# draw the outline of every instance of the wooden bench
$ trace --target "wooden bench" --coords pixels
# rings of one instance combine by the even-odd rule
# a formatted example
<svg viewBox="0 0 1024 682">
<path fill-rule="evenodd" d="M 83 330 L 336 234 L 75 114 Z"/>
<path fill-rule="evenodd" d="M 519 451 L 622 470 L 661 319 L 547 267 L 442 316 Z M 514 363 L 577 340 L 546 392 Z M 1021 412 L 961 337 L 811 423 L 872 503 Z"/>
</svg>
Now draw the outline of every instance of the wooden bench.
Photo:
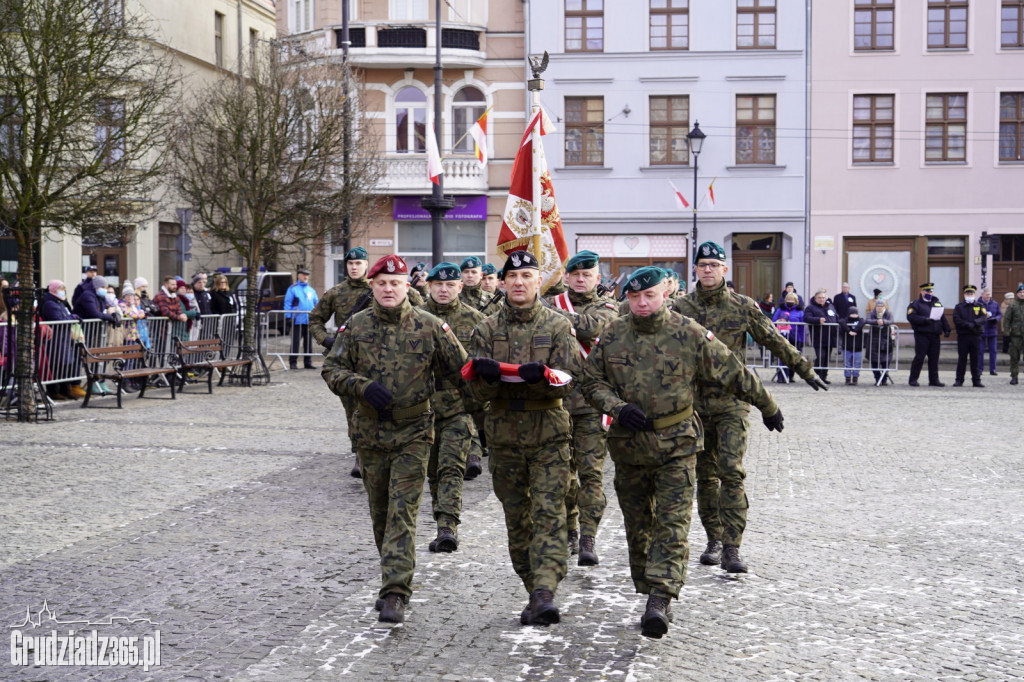
<svg viewBox="0 0 1024 682">
<path fill-rule="evenodd" d="M 81 407 L 87 407 L 92 396 L 92 388 L 97 382 L 109 380 L 116 382 L 117 408 L 122 408 L 122 385 L 125 380 L 173 374 L 177 371 L 171 366 L 166 367 L 150 366 L 152 360 L 163 354 L 151 353 L 140 341 L 129 345 L 90 348 L 78 343 L 82 364 L 87 377 L 86 395 Z M 142 381 L 138 398 L 143 398 L 149 381 Z M 175 399 L 175 382 L 173 376 L 169 382 L 171 390 L 171 398 Z"/>
<path fill-rule="evenodd" d="M 189 371 L 207 371 L 208 393 L 212 393 L 212 383 L 214 370 L 218 370 L 221 376 L 217 386 L 222 386 L 227 373 L 225 370 L 233 368 L 244 368 L 244 379 L 247 386 L 251 387 L 252 353 L 243 350 L 242 357 L 233 360 L 225 358 L 223 342 L 219 336 L 215 335 L 211 338 L 193 341 L 183 341 L 175 338 L 175 345 L 180 375 L 179 391 L 183 391 Z"/>
</svg>

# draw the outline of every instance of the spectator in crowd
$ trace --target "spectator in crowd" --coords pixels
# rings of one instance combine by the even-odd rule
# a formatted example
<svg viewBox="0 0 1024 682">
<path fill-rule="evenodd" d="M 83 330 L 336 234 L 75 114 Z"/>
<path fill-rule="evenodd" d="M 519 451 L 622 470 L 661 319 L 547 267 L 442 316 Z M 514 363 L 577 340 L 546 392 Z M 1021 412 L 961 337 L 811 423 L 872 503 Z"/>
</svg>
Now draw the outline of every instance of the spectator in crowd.
<svg viewBox="0 0 1024 682">
<path fill-rule="evenodd" d="M 101 276 L 96 276 L 91 281 L 92 288 L 85 287 L 73 308 L 73 312 L 83 321 L 94 320 L 102 320 L 110 325 L 115 324 L 115 318 L 108 310 L 106 296 L 107 280 Z M 87 347 L 97 347 L 103 345 L 103 326 L 98 324 L 85 325 L 85 337 L 84 341 Z M 92 385 L 94 393 L 102 395 L 114 393 L 101 381 Z"/>
<path fill-rule="evenodd" d="M 764 315 L 770 319 L 774 319 L 774 315 L 776 310 L 773 293 L 769 291 L 765 293 L 762 299 L 758 303 L 759 306 Z"/>
<path fill-rule="evenodd" d="M 792 292 L 787 294 L 782 304 L 775 312 L 772 318 L 780 332 L 798 351 L 802 352 L 805 342 L 805 327 L 802 309 L 799 304 L 799 296 Z M 791 370 L 780 362 L 775 379 L 776 383 L 789 383 L 791 379 Z"/>
<path fill-rule="evenodd" d="M 926 357 L 928 361 L 929 386 L 944 387 L 944 383 L 939 381 L 938 368 L 940 345 L 939 334 L 943 334 L 948 338 L 952 332 L 944 314 L 944 306 L 934 294 L 934 284 L 929 281 L 920 285 L 920 296 L 910 304 L 907 310 L 907 318 L 913 329 L 915 342 L 915 355 L 911 364 L 908 384 L 915 387 L 919 385 L 918 380 Z"/>
<path fill-rule="evenodd" d="M 811 345 L 815 350 L 816 358 L 815 363 L 818 368 L 814 370 L 827 385 L 831 383 L 827 378 L 829 362 L 832 350 L 836 348 L 838 340 L 838 317 L 831 301 L 827 296 L 827 289 L 821 288 L 815 294 L 810 303 L 805 307 L 803 320 L 808 324 Z"/>
<path fill-rule="evenodd" d="M 877 297 L 874 300 L 874 309 L 867 314 L 866 325 L 869 330 L 869 361 L 877 385 L 893 384 L 893 380 L 888 371 L 891 365 L 892 351 L 895 345 L 895 320 L 885 300 Z"/>
<path fill-rule="evenodd" d="M 873 291 L 873 296 L 867 303 L 865 310 L 865 315 L 869 315 L 874 311 L 878 300 L 883 300 L 883 302 L 887 311 L 889 311 L 888 302 L 881 298 L 883 291 L 876 287 Z"/>
<path fill-rule="evenodd" d="M 50 280 L 39 308 L 40 319 L 44 322 L 54 322 L 63 324 L 45 325 L 40 327 L 40 340 L 44 339 L 40 351 L 41 363 L 44 355 L 51 379 L 73 376 L 78 350 L 75 344 L 75 338 L 81 339 L 81 326 L 75 331 L 73 322 L 80 318 L 72 313 L 67 303 L 67 292 L 64 283 L 59 280 Z M 83 398 L 86 394 L 77 381 L 57 381 L 48 385 L 47 392 L 51 399 L 59 401 Z"/>
<path fill-rule="evenodd" d="M 136 294 L 139 298 L 139 307 L 146 313 L 147 317 L 157 317 L 161 316 L 158 306 L 155 305 L 149 294 L 148 282 L 145 278 L 139 277 L 133 281 L 133 286 Z"/>
<path fill-rule="evenodd" d="M 305 369 L 314 369 L 312 362 L 310 347 L 309 314 L 319 302 L 319 298 L 314 288 L 309 285 L 310 271 L 303 267 L 297 270 L 297 282 L 290 286 L 286 293 L 284 301 L 285 317 L 292 322 L 291 339 L 291 353 L 289 357 L 289 363 L 290 369 L 297 369 L 297 364 L 300 342 L 303 349 Z"/>
<path fill-rule="evenodd" d="M 980 358 L 981 336 L 991 314 L 976 298 L 977 288 L 969 284 L 963 287 L 963 300 L 955 306 L 953 316 L 957 334 L 958 359 L 954 387 L 962 386 L 969 365 L 973 387 L 984 387 L 981 381 L 981 367 Z"/>
<path fill-rule="evenodd" d="M 197 307 L 200 315 L 209 315 L 214 314 L 212 310 L 211 293 L 206 290 L 207 280 L 205 274 L 196 274 L 192 281 L 192 287 Z"/>
<path fill-rule="evenodd" d="M 233 298 L 229 288 L 228 279 L 222 274 L 219 273 L 213 276 L 213 289 L 210 294 L 211 308 L 213 314 L 222 315 L 228 315 L 235 313 L 235 306 Z"/>
<path fill-rule="evenodd" d="M 1013 303 L 1015 296 L 1013 292 L 1006 292 L 1004 295 L 1004 299 L 1000 304 L 1000 312 L 1004 317 L 1008 307 Z M 1003 336 L 1002 351 L 1005 355 L 1009 353 L 1009 348 L 1010 336 L 1005 331 L 1005 325 L 1001 324 L 1004 331 Z"/>
<path fill-rule="evenodd" d="M 89 287 L 88 283 L 90 283 L 97 275 L 97 267 L 91 264 L 83 267 L 83 279 L 76 287 L 72 295 L 71 303 L 72 307 L 76 306 L 79 298 Z"/>
<path fill-rule="evenodd" d="M 7 280 L 0 278 L 0 322 L 6 322 L 8 319 L 8 312 L 5 299 L 7 291 L 9 287 Z"/>
<path fill-rule="evenodd" d="M 1020 358 L 1024 349 L 1024 283 L 1020 283 L 1017 288 L 1014 299 L 1007 307 L 1003 320 L 1003 327 L 1004 333 L 1010 339 L 1009 346 L 1011 385 L 1017 385 Z"/>
<path fill-rule="evenodd" d="M 802 311 L 805 307 L 805 303 L 802 297 L 798 293 L 793 282 L 787 282 L 785 285 L 784 290 L 780 296 L 780 301 L 785 301 L 787 295 L 790 293 L 796 294 L 798 301 L 798 309 Z"/>
<path fill-rule="evenodd" d="M 174 337 L 183 340 L 188 340 L 188 317 L 186 310 L 178 293 L 178 281 L 174 276 L 164 277 L 163 286 L 153 299 L 153 303 L 157 306 L 160 316 L 168 318 L 169 323 L 172 327 L 171 332 Z M 159 352 L 164 352 L 163 342 L 166 337 L 162 333 L 154 335 L 154 347 Z"/>
<path fill-rule="evenodd" d="M 841 293 L 836 296 L 833 300 L 833 304 L 835 308 L 837 316 L 841 321 L 849 318 L 848 312 L 852 308 L 856 309 L 857 303 L 855 294 L 850 293 L 850 286 L 848 282 L 843 282 L 841 286 Z"/>
<path fill-rule="evenodd" d="M 103 297 L 105 306 L 104 311 L 113 317 L 113 321 L 108 324 L 106 345 L 111 346 L 116 346 L 123 345 L 124 339 L 121 311 L 118 298 L 111 290 L 113 287 L 108 285 L 106 293 Z"/>
<path fill-rule="evenodd" d="M 989 372 L 991 376 L 997 376 L 996 365 L 997 340 L 999 329 L 999 324 L 1002 318 L 1002 311 L 1000 305 L 992 299 L 991 289 L 987 288 L 982 290 L 979 302 L 988 312 L 989 316 L 981 335 L 978 363 L 979 372 L 983 373 L 985 368 L 985 356 L 987 351 L 989 357 Z"/>
<path fill-rule="evenodd" d="M 145 313 L 139 305 L 139 296 L 133 290 L 123 295 L 122 299 L 119 305 L 123 321 L 125 343 L 133 343 L 141 340 L 148 348 L 148 332 L 144 325 Z"/>
<path fill-rule="evenodd" d="M 849 303 L 846 317 L 840 317 L 839 322 L 840 335 L 843 339 L 844 376 L 846 385 L 857 385 L 862 364 L 863 350 L 863 329 L 867 320 L 861 318 L 855 300 Z"/>
</svg>

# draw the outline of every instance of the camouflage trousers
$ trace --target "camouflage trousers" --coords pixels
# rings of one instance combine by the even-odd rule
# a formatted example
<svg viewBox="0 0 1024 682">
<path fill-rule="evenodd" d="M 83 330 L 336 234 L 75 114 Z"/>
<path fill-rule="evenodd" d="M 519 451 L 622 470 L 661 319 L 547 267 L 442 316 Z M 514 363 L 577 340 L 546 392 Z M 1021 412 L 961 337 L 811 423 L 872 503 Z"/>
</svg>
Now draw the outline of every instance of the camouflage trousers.
<svg viewBox="0 0 1024 682">
<path fill-rule="evenodd" d="M 1021 357 L 1024 352 L 1024 337 L 1018 336 L 1011 336 L 1009 343 L 1009 369 L 1011 378 L 1018 378 L 1019 366 Z"/>
<path fill-rule="evenodd" d="M 532 593 L 535 589 L 546 589 L 554 593 L 559 583 L 566 573 L 568 556 L 565 500 L 569 477 L 569 446 L 566 441 L 533 448 L 525 447 L 515 450 L 491 450 L 488 465 L 495 493 L 503 507 L 507 529 L 509 552 L 515 572 L 521 578 L 528 593 Z"/>
<path fill-rule="evenodd" d="M 709 415 L 700 414 L 704 427 L 704 449 L 697 454 L 696 467 L 698 514 L 709 541 L 720 540 L 725 544 L 740 546 L 746 525 L 748 502 L 744 487 L 745 472 L 742 461 L 747 448 L 749 425 L 746 409 Z"/>
<path fill-rule="evenodd" d="M 474 454 L 481 458 L 487 456 L 487 446 L 484 426 L 484 422 L 486 411 L 480 410 L 471 413 L 472 420 L 474 425 L 474 433 L 471 445 L 470 454 Z"/>
<path fill-rule="evenodd" d="M 340 398 L 344 411 L 347 427 L 347 434 L 350 434 L 350 439 L 353 432 L 352 425 L 352 416 L 356 410 L 355 399 L 347 396 L 341 396 Z M 354 453 L 354 446 L 352 450 Z"/>
<path fill-rule="evenodd" d="M 624 518 L 631 574 L 637 593 L 675 599 L 686 581 L 689 553 L 688 536 L 692 517 L 695 471 L 695 459 L 693 454 L 670 458 L 663 464 L 655 466 L 641 466 L 616 462 L 614 482 L 617 497 Z"/>
<path fill-rule="evenodd" d="M 595 536 L 606 506 L 606 499 L 603 488 L 603 469 L 607 450 L 606 435 L 601 426 L 601 414 L 592 414 L 572 415 L 571 470 L 566 501 L 568 531 L 579 530 L 581 535 Z"/>
<path fill-rule="evenodd" d="M 453 529 L 459 524 L 462 504 L 462 495 L 467 456 L 471 442 L 472 421 L 469 415 L 460 413 L 447 418 L 435 419 L 434 442 L 431 449 L 427 472 L 434 519 L 439 527 L 448 527 Z"/>
<path fill-rule="evenodd" d="M 425 440 L 409 443 L 400 451 L 389 452 L 361 449 L 357 453 L 362 473 L 362 481 L 368 496 L 374 539 L 381 558 L 382 586 L 378 596 L 393 592 L 407 597 L 411 595 L 415 563 L 415 540 L 417 519 L 423 491 L 431 444 Z"/>
</svg>

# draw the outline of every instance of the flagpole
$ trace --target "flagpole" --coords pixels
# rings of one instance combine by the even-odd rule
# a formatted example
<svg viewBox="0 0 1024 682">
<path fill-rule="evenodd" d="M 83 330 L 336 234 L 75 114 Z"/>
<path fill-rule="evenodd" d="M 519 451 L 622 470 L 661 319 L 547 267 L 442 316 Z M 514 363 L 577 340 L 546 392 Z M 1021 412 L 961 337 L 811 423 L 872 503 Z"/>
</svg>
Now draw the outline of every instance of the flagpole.
<svg viewBox="0 0 1024 682">
<path fill-rule="evenodd" d="M 442 172 L 433 186 L 431 196 L 421 198 L 421 206 L 430 212 L 432 225 L 432 264 L 436 265 L 444 260 L 443 235 L 443 219 L 447 211 L 454 207 L 454 199 L 443 195 L 444 176 Z M 441 130 L 439 126 L 442 120 L 442 69 L 441 56 L 442 40 L 441 17 L 441 0 L 435 0 L 435 54 L 434 77 L 434 133 L 438 151 L 442 148 L 441 141 Z"/>
<path fill-rule="evenodd" d="M 538 262 L 542 262 L 541 247 L 541 233 L 542 195 L 539 158 L 541 125 L 539 121 L 533 127 L 531 133 L 532 163 L 532 195 L 533 199 L 531 224 L 534 230 L 532 237 L 533 253 Z M 544 81 L 538 78 L 529 81 L 532 102 L 531 111 L 531 122 L 540 110 L 540 92 L 544 85 Z"/>
</svg>

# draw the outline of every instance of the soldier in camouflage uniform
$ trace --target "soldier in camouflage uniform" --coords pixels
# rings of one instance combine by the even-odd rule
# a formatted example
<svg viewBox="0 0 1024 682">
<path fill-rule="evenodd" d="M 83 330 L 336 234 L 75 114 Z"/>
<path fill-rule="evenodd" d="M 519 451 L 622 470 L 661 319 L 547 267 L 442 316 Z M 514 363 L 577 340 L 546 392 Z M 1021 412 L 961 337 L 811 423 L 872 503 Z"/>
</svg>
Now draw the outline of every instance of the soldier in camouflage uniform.
<svg viewBox="0 0 1024 682">
<path fill-rule="evenodd" d="M 434 439 L 427 472 L 434 516 L 438 529 L 436 539 L 430 543 L 429 551 L 452 552 L 458 548 L 457 526 L 460 522 L 463 482 L 466 476 L 467 461 L 474 430 L 473 423 L 465 404 L 472 399 L 463 397 L 461 386 L 438 378 L 431 401 L 435 414 Z M 447 323 L 463 346 L 468 346 L 471 332 L 485 316 L 460 302 L 458 295 L 462 285 L 459 266 L 443 261 L 433 268 L 426 277 L 429 298 L 422 308 Z M 480 471 L 480 463 L 478 458 L 475 463 L 478 475 Z"/>
<path fill-rule="evenodd" d="M 608 434 L 608 445 L 615 467 L 615 488 L 625 522 L 631 573 L 637 593 L 649 595 L 641 623 L 642 634 L 658 638 L 668 631 L 671 598 L 677 598 L 687 574 L 688 542 L 695 478 L 695 456 L 702 446 L 703 432 L 700 420 L 694 414 L 694 385 L 699 382 L 719 385 L 723 391 L 758 406 L 769 429 L 781 431 L 784 423 L 780 409 L 758 379 L 708 330 L 669 309 L 663 270 L 646 266 L 633 273 L 626 285 L 631 312 L 610 322 L 602 332 L 600 342 L 584 364 L 583 394 L 596 409 L 615 418 Z"/>
<path fill-rule="evenodd" d="M 743 459 L 747 448 L 749 405 L 716 385 L 700 385 L 696 408 L 705 428 L 704 447 L 698 454 L 696 467 L 698 512 L 709 542 L 699 560 L 706 565 L 719 565 L 729 573 L 747 573 L 747 568 L 739 553 L 747 517 L 748 501 L 744 487 L 745 473 Z M 709 241 L 700 245 L 696 252 L 697 283 L 695 292 L 672 302 L 673 309 L 713 332 L 740 360 L 744 361 L 747 333 L 800 376 L 816 390 L 827 388 L 814 372 L 811 362 L 784 338 L 751 298 L 726 289 L 726 251 L 715 242 Z"/>
<path fill-rule="evenodd" d="M 381 622 L 402 622 L 414 575 L 416 524 L 434 432 L 434 417 L 430 401 L 436 378 L 458 385 L 466 354 L 447 324 L 428 313 L 408 304 L 408 268 L 400 257 L 391 255 L 381 258 L 369 272 L 374 298 L 372 307 L 352 317 L 337 339 L 325 362 L 322 374 L 332 392 L 354 399 L 351 437 L 362 467 L 362 478 L 368 499 L 375 542 L 381 557 L 382 581 L 378 602 Z"/>
<path fill-rule="evenodd" d="M 461 264 L 463 287 L 460 299 L 470 307 L 488 316 L 497 311 L 497 302 L 492 303 L 493 296 L 482 288 L 481 284 L 482 278 L 482 260 L 474 255 L 464 259 Z"/>
<path fill-rule="evenodd" d="M 498 279 L 496 267 L 490 263 L 484 263 L 481 268 L 481 288 L 488 293 L 495 295 L 498 291 Z"/>
<path fill-rule="evenodd" d="M 469 382 L 468 390 L 476 399 L 491 402 L 484 424 L 490 449 L 489 467 L 495 492 L 504 509 L 511 561 L 531 598 L 520 616 L 521 623 L 543 625 L 559 622 L 560 615 L 553 597 L 568 565 L 565 500 L 570 471 L 569 445 L 571 420 L 561 401 L 573 391 L 572 380 L 556 386 L 547 380 L 548 368 L 563 370 L 575 378 L 580 370 L 580 354 L 568 320 L 543 306 L 539 299 L 541 281 L 536 257 L 525 251 L 511 251 L 502 270 L 508 298 L 499 313 L 482 321 L 473 332 L 470 351 L 475 378 Z M 517 382 L 500 380 L 503 374 L 499 362 L 518 364 Z"/>
<path fill-rule="evenodd" d="M 368 267 L 368 254 L 363 247 L 354 247 L 344 255 L 347 278 L 324 293 L 309 316 L 309 331 L 317 342 L 323 346 L 325 355 L 331 350 L 336 336 L 327 331 L 326 325 L 333 315 L 335 327 L 341 328 L 354 312 L 369 306 L 372 299 L 372 294 L 366 274 Z M 355 406 L 350 398 L 340 396 L 348 425 L 348 434 L 352 433 L 351 416 Z M 359 463 L 357 457 L 349 473 L 354 477 L 360 477 Z"/>
<path fill-rule="evenodd" d="M 607 448 L 604 429 L 601 424 L 601 414 L 588 404 L 577 388 L 566 400 L 566 406 L 572 417 L 572 470 L 566 502 L 570 555 L 579 551 L 578 566 L 595 566 L 600 562 L 595 547 L 596 533 L 607 503 L 603 490 L 603 470 Z M 596 343 L 605 324 L 619 315 L 616 305 L 598 295 L 597 288 L 600 282 L 599 255 L 592 251 L 581 251 L 567 261 L 565 268 L 568 288 L 564 295 L 555 296 L 551 303 L 557 308 L 567 312 L 574 329 L 581 353 L 581 358 L 585 358 Z"/>
<path fill-rule="evenodd" d="M 1015 298 L 1009 303 L 1004 314 L 1002 323 L 1004 332 L 1009 338 L 1009 369 L 1011 377 L 1009 384 L 1018 386 L 1018 378 L 1020 358 L 1024 351 L 1024 283 L 1020 283 L 1016 289 Z"/>
</svg>

